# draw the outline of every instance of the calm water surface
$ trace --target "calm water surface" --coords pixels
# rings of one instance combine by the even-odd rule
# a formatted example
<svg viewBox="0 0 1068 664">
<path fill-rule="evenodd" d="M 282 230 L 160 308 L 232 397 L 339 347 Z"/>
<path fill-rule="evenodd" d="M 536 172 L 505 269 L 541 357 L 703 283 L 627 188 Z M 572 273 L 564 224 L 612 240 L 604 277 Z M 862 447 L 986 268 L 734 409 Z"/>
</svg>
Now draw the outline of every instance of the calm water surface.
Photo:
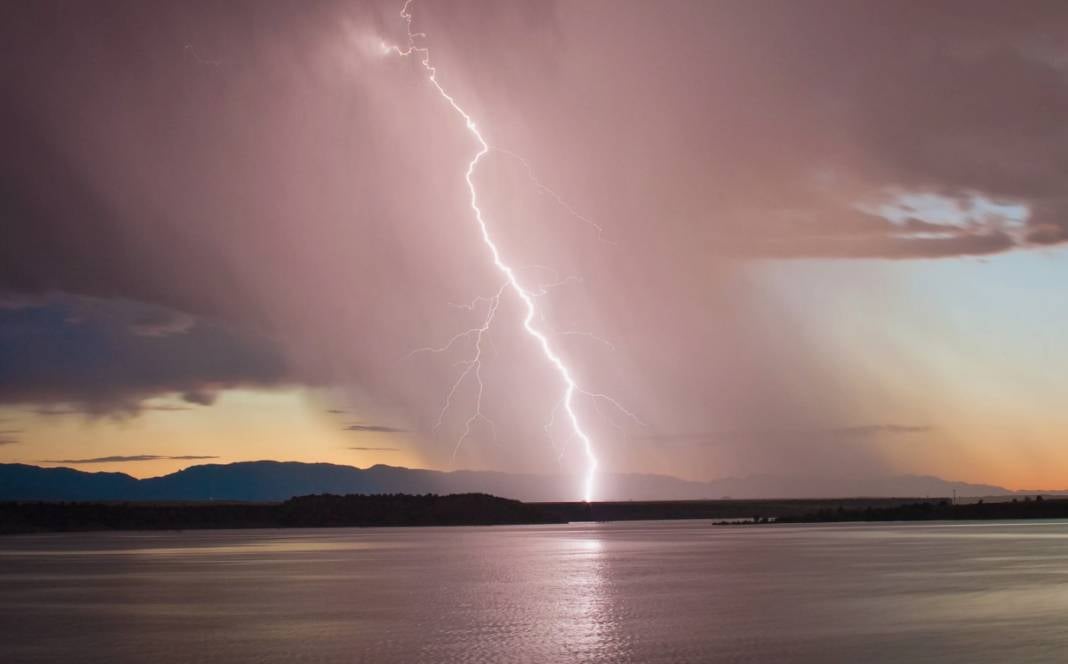
<svg viewBox="0 0 1068 664">
<path fill-rule="evenodd" d="M 0 538 L 0 661 L 12 662 L 739 662 L 1057 662 L 1068 656 L 1068 524 L 1043 522 L 733 527 L 690 521 L 519 527 L 220 531 L 41 535 Z"/>
</svg>

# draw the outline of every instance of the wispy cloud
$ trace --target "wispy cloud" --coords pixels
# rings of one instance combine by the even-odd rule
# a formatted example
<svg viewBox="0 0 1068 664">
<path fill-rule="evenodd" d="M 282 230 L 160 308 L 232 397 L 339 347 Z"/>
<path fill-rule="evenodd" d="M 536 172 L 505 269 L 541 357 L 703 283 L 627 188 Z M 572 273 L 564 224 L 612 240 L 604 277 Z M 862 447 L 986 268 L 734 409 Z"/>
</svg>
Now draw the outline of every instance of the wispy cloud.
<svg viewBox="0 0 1068 664">
<path fill-rule="evenodd" d="M 28 412 L 38 416 L 47 417 L 55 417 L 69 415 L 81 415 L 91 413 L 87 409 L 68 407 L 48 407 L 29 410 Z"/>
<path fill-rule="evenodd" d="M 340 409 L 328 409 L 326 412 L 330 414 L 345 414 L 348 412 L 347 411 Z"/>
<path fill-rule="evenodd" d="M 119 455 L 79 459 L 66 459 L 38 460 L 39 463 L 87 464 L 102 463 L 117 463 L 164 460 L 207 460 L 220 458 L 218 456 L 196 455 L 182 455 L 174 456 L 144 454 L 125 456 Z"/>
<path fill-rule="evenodd" d="M 400 448 L 392 447 L 365 447 L 354 446 L 346 448 L 350 450 L 361 451 L 400 451 Z"/>
<path fill-rule="evenodd" d="M 47 417 L 65 416 L 72 415 L 95 416 L 100 414 L 99 412 L 86 408 L 59 406 L 33 409 L 28 412 L 38 416 Z M 195 409 L 191 406 L 187 406 L 175 404 L 142 404 L 138 406 L 138 411 L 170 412 L 187 411 Z"/>
<path fill-rule="evenodd" d="M 406 429 L 397 428 L 381 425 L 350 424 L 343 429 L 349 431 L 365 432 L 398 433 L 406 432 Z"/>
</svg>

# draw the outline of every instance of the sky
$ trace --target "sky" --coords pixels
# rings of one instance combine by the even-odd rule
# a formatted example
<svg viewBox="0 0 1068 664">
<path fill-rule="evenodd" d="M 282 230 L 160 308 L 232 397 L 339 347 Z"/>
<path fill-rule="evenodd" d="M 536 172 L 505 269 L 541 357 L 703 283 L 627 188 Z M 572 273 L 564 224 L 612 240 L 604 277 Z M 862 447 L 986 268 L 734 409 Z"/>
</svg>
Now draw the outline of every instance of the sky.
<svg viewBox="0 0 1068 664">
<path fill-rule="evenodd" d="M 697 480 L 754 475 L 868 476 L 913 473 L 1027 489 L 1068 487 L 1065 331 L 1068 327 L 1067 197 L 1068 11 L 1062 3 L 789 1 L 525 2 L 416 0 L 411 9 L 418 46 L 429 48 L 438 80 L 470 115 L 491 147 L 471 177 L 492 238 L 536 303 L 538 325 L 582 388 L 574 405 L 605 472 L 661 473 Z M 586 457 L 560 409 L 561 379 L 522 326 L 524 307 L 493 266 L 470 206 L 464 172 L 479 146 L 415 59 L 382 48 L 407 41 L 396 2 L 106 2 L 5 3 L 0 10 L 0 225 L 0 460 L 154 476 L 198 463 L 271 459 L 583 475 Z"/>
</svg>

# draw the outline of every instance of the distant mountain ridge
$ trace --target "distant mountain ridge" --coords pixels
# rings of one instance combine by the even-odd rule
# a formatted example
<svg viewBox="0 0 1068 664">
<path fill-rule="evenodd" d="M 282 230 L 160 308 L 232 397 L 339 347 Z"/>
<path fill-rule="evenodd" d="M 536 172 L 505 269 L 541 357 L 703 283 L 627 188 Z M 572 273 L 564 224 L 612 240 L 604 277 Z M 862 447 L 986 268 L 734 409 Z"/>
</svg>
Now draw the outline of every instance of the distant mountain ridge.
<svg viewBox="0 0 1068 664">
<path fill-rule="evenodd" d="M 68 468 L 47 468 L 23 464 L 0 464 L 0 500 L 157 500 L 283 501 L 294 496 L 324 493 L 384 493 L 439 494 L 479 492 L 526 501 L 576 500 L 575 479 L 564 476 L 547 476 L 486 471 L 440 471 L 378 465 L 364 469 L 336 464 L 268 461 L 197 465 L 160 477 L 138 479 L 122 473 L 86 472 Z M 862 478 L 759 476 L 698 482 L 660 475 L 630 474 L 611 474 L 598 477 L 598 500 L 673 500 L 737 498 L 936 497 L 955 495 L 962 497 L 1009 495 L 1015 493 L 999 486 L 948 481 L 934 476 L 904 475 Z"/>
</svg>

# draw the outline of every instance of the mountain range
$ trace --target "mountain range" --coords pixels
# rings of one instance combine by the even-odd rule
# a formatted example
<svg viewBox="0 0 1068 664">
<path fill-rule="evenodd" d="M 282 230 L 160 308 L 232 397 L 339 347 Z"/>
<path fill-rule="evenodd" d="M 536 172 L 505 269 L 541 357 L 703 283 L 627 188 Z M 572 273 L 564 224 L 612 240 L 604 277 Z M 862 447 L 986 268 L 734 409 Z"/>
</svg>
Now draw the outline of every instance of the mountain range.
<svg viewBox="0 0 1068 664">
<path fill-rule="evenodd" d="M 479 492 L 526 501 L 575 500 L 577 482 L 571 477 L 480 471 L 441 471 L 377 465 L 364 469 L 336 464 L 265 461 L 196 465 L 164 476 L 139 479 L 123 473 L 87 472 L 64 467 L 48 468 L 23 464 L 0 464 L 0 500 L 158 500 L 282 501 L 294 496 L 325 493 L 379 493 L 442 494 Z M 961 497 L 1010 495 L 1014 492 L 999 486 L 948 481 L 934 476 L 904 475 L 870 477 L 754 476 L 699 482 L 653 474 L 607 474 L 598 477 L 598 500 L 675 500 L 737 498 L 946 497 L 955 494 Z"/>
</svg>

